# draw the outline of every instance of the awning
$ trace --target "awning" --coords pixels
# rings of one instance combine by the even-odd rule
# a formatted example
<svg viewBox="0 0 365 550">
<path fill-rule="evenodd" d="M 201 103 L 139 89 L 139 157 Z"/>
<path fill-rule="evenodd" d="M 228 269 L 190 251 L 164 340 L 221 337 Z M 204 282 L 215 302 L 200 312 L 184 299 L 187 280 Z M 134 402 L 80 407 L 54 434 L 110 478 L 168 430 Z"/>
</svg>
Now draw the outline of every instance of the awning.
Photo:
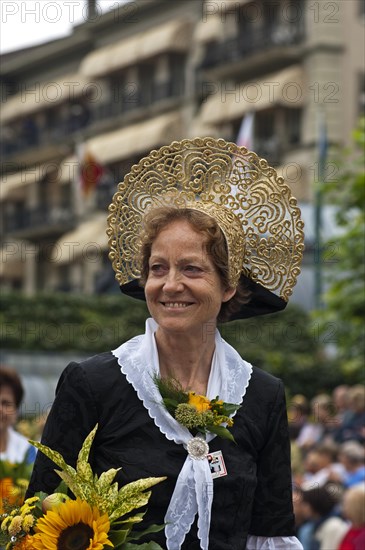
<svg viewBox="0 0 365 550">
<path fill-rule="evenodd" d="M 201 109 L 201 118 L 203 122 L 213 124 L 232 119 L 242 117 L 246 112 L 263 110 L 278 105 L 283 105 L 290 108 L 296 108 L 302 106 L 305 100 L 304 87 L 304 72 L 302 67 L 295 65 L 274 74 L 272 74 L 257 80 L 243 83 L 230 85 L 220 84 L 214 94 L 208 96 L 207 100 L 203 105 Z"/>
<path fill-rule="evenodd" d="M 228 10 L 231 14 L 235 10 L 239 9 L 243 5 L 255 2 L 255 0 L 205 0 L 203 7 L 203 17 L 208 17 L 212 15 L 218 14 L 220 15 Z"/>
<path fill-rule="evenodd" d="M 51 257 L 51 261 L 61 265 L 68 264 L 82 257 L 87 261 L 87 258 L 106 250 L 108 246 L 108 239 L 106 234 L 107 224 L 107 217 L 104 213 L 100 213 L 92 218 L 81 223 L 76 229 L 65 234 L 58 240 L 53 249 Z"/>
<path fill-rule="evenodd" d="M 141 60 L 146 59 L 165 51 L 185 51 L 190 47 L 193 25 L 191 21 L 183 20 L 174 20 L 165 24 L 135 35 L 94 51 L 87 55 L 81 64 L 80 69 L 83 74 L 89 77 L 97 77 L 127 66 L 132 65 Z"/>
<path fill-rule="evenodd" d="M 12 192 L 18 189 L 35 183 L 48 176 L 46 175 L 55 173 L 58 168 L 58 163 L 54 162 L 49 162 L 12 174 L 3 176 L 0 181 L 0 200 L 3 200 L 13 193 Z"/>
<path fill-rule="evenodd" d="M 225 11 L 231 11 L 240 7 L 240 6 L 254 2 L 254 0 L 214 0 L 214 2 L 210 2 L 210 0 L 207 0 L 205 9 L 213 9 L 211 8 L 217 9 L 222 12 Z"/>
<path fill-rule="evenodd" d="M 155 147 L 160 146 L 180 138 L 181 130 L 181 117 L 179 113 L 174 112 L 163 115 L 138 124 L 133 125 L 102 135 L 95 137 L 87 142 L 87 149 L 101 162 L 105 163 L 112 162 L 124 159 L 136 154 L 144 153 Z"/>
<path fill-rule="evenodd" d="M 202 18 L 200 22 L 197 25 L 194 33 L 194 37 L 197 42 L 205 43 L 211 41 L 218 40 L 222 37 L 224 29 L 224 24 L 220 13 L 214 12 L 212 15 Z"/>
<path fill-rule="evenodd" d="M 32 113 L 75 98 L 79 97 L 83 94 L 87 93 L 90 80 L 84 76 L 78 73 L 73 73 L 55 79 L 42 82 L 37 82 L 31 85 L 24 85 L 24 89 L 14 96 L 11 96 L 3 105 L 1 118 L 2 124 L 11 120 L 28 115 Z M 94 91 L 93 88 L 89 91 Z"/>
<path fill-rule="evenodd" d="M 217 138 L 221 137 L 220 131 L 217 126 L 204 124 L 198 118 L 194 118 L 194 119 L 189 126 L 188 130 L 187 137 L 192 139 L 198 137 L 212 137 Z"/>
</svg>

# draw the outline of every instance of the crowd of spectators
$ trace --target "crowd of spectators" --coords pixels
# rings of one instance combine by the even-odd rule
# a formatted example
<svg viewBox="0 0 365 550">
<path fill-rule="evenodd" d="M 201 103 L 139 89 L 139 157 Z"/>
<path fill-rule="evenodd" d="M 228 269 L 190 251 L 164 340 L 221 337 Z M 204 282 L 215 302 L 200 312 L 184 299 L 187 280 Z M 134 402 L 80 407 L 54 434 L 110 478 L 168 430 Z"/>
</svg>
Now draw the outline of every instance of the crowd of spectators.
<svg viewBox="0 0 365 550">
<path fill-rule="evenodd" d="M 364 461 L 365 441 L 365 386 L 359 385 L 350 387 L 342 385 L 335 388 L 332 394 L 319 394 L 309 401 L 302 395 L 296 395 L 290 400 L 288 412 L 292 451 L 293 499 L 297 530 L 297 535 L 305 550 L 365 550 L 365 465 Z"/>
</svg>

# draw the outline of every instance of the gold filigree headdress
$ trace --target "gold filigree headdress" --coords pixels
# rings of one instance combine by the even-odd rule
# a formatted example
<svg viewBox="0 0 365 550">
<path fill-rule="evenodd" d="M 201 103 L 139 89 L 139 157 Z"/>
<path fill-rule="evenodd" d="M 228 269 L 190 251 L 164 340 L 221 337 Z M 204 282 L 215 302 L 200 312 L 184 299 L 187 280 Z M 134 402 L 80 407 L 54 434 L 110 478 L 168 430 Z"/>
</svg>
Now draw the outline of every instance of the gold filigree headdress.
<svg viewBox="0 0 365 550">
<path fill-rule="evenodd" d="M 230 283 L 235 287 L 242 276 L 268 292 L 273 293 L 283 301 L 287 302 L 298 277 L 304 248 L 303 224 L 297 202 L 285 182 L 267 162 L 245 148 L 224 140 L 208 138 L 177 141 L 153 151 L 132 168 L 120 184 L 109 208 L 108 229 L 110 251 L 109 255 L 118 281 L 122 288 L 140 277 L 139 255 L 141 244 L 140 236 L 145 212 L 151 207 L 169 204 L 179 208 L 193 208 L 214 217 L 226 237 L 228 250 Z"/>
</svg>

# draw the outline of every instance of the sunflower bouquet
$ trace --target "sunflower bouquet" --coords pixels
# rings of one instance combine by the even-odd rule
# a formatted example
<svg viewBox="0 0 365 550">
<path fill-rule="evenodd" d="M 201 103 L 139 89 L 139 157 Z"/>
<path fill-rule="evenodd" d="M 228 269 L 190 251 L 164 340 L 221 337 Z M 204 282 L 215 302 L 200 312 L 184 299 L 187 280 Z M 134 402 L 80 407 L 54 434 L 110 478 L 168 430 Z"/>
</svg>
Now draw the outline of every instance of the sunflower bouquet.
<svg viewBox="0 0 365 550">
<path fill-rule="evenodd" d="M 22 463 L 12 463 L 8 461 L 0 460 L 0 514 L 4 513 L 5 509 L 10 506 L 22 505 L 25 493 L 28 486 L 32 469 L 32 465 L 28 463 L 25 457 Z"/>
<path fill-rule="evenodd" d="M 206 396 L 197 394 L 192 391 L 184 391 L 179 382 L 173 378 L 165 379 L 155 376 L 154 381 L 160 392 L 164 406 L 175 420 L 195 434 L 199 433 L 203 435 L 209 432 L 211 432 L 222 438 L 230 440 L 234 442 L 234 438 L 228 428 L 232 427 L 234 422 L 230 415 L 236 412 L 240 407 L 240 405 L 224 402 L 217 397 L 210 401 Z"/>
<path fill-rule="evenodd" d="M 0 516 L 0 546 L 6 546 L 6 550 L 102 550 L 109 547 L 118 550 L 161 550 L 160 546 L 153 542 L 139 544 L 134 542 L 147 535 L 162 530 L 164 526 L 153 525 L 143 531 L 133 532 L 134 526 L 142 521 L 144 512 L 135 513 L 135 510 L 147 504 L 151 495 L 147 490 L 166 478 L 145 478 L 130 483 L 119 489 L 117 482 L 112 483 L 119 469 L 111 469 L 98 476 L 93 473 L 88 460 L 91 447 L 97 430 L 96 425 L 84 442 L 77 459 L 76 469 L 66 464 L 61 454 L 37 442 L 30 442 L 55 463 L 61 469 L 56 471 L 62 480 L 59 486 L 53 494 L 38 493 L 33 497 L 25 500 L 22 505 L 16 505 Z M 67 495 L 68 491 L 72 492 L 74 499 Z"/>
</svg>

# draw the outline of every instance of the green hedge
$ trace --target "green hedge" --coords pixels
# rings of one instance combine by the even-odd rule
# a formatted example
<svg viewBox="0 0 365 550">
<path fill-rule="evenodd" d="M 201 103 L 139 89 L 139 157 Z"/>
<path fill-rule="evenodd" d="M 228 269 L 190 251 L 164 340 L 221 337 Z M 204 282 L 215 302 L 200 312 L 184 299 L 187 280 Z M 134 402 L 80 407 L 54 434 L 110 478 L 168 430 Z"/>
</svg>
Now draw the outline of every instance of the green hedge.
<svg viewBox="0 0 365 550">
<path fill-rule="evenodd" d="M 58 293 L 48 295 L 42 294 L 32 297 L 26 297 L 17 293 L 2 294 L 0 301 L 1 344 L 3 348 L 23 350 L 66 351 L 99 352 L 111 349 L 126 340 L 143 331 L 147 310 L 145 304 L 119 294 L 99 297 Z"/>
<path fill-rule="evenodd" d="M 42 294 L 32 297 L 26 297 L 18 293 L 10 293 L 1 295 L 0 302 L 1 344 L 4 349 L 13 350 L 76 352 L 91 354 L 112 349 L 134 336 L 143 332 L 145 320 L 148 314 L 145 304 L 122 295 L 94 296 L 79 296 L 61 293 L 48 295 Z M 290 393 L 303 393 L 310 396 L 319 391 L 329 391 L 340 383 L 346 382 L 352 384 L 360 381 L 343 374 L 335 360 L 330 358 L 326 352 L 326 344 L 335 345 L 336 334 L 331 332 L 324 337 L 319 335 L 317 323 L 311 320 L 309 315 L 296 306 L 289 305 L 285 311 L 280 313 L 226 324 L 219 327 L 222 335 L 245 359 L 283 379 Z"/>
</svg>

